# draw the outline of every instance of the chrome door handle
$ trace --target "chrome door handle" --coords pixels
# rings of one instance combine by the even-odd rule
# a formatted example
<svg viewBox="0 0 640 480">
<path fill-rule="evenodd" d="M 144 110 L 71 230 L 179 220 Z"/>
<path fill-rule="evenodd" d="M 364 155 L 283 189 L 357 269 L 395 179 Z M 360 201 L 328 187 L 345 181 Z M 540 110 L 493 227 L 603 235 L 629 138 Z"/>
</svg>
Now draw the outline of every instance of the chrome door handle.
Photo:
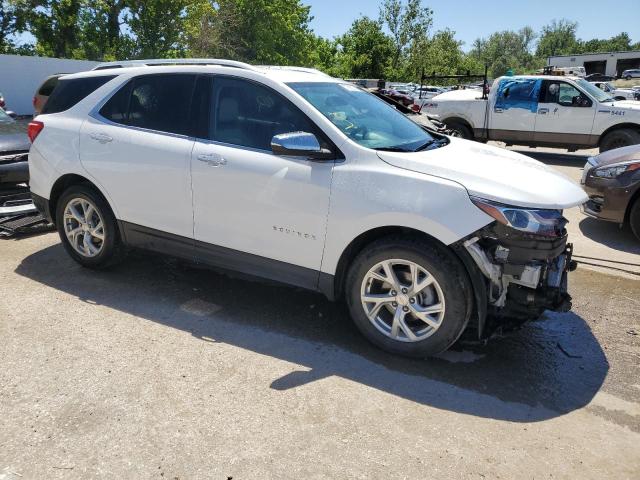
<svg viewBox="0 0 640 480">
<path fill-rule="evenodd" d="M 543 115 L 547 114 L 549 111 L 549 109 L 547 108 L 542 108 L 538 109 L 538 114 Z"/>
<path fill-rule="evenodd" d="M 503 111 L 503 109 L 499 107 L 495 107 L 497 108 L 494 108 L 494 112 L 498 113 L 502 113 Z"/>
<path fill-rule="evenodd" d="M 212 154 L 200 154 L 197 156 L 197 160 L 212 166 L 216 167 L 225 165 L 227 164 L 227 160 L 219 156 L 216 159 L 216 156 Z"/>
<path fill-rule="evenodd" d="M 98 141 L 99 143 L 104 144 L 112 141 L 114 139 L 113 138 L 106 134 L 102 133 L 92 133 L 88 136 L 94 140 Z"/>
</svg>

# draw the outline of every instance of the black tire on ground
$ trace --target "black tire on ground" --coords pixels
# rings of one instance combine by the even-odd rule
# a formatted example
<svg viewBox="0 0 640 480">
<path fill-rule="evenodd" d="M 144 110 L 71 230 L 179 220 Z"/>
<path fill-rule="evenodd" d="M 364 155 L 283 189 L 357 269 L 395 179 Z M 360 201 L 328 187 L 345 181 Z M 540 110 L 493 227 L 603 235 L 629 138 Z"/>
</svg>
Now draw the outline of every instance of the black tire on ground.
<svg viewBox="0 0 640 480">
<path fill-rule="evenodd" d="M 633 78 L 629 75 L 628 75 L 623 78 L 626 80 L 630 80 Z"/>
<path fill-rule="evenodd" d="M 454 136 L 468 140 L 473 140 L 474 136 L 470 128 L 461 122 L 455 121 L 448 121 L 443 123 L 445 123 L 447 127 L 455 132 Z"/>
<path fill-rule="evenodd" d="M 636 237 L 640 240 L 640 198 L 637 198 L 631 208 L 629 215 L 629 223 L 632 231 Z"/>
<path fill-rule="evenodd" d="M 358 328 L 371 343 L 391 353 L 410 357 L 423 358 L 440 353 L 448 349 L 460 336 L 466 327 L 471 313 L 473 291 L 467 274 L 458 258 L 446 249 L 424 240 L 401 236 L 390 236 L 372 243 L 355 258 L 348 271 L 345 286 L 345 296 L 352 319 Z M 369 320 L 361 300 L 361 288 L 366 275 L 375 265 L 387 259 L 398 259 L 413 262 L 428 271 L 439 284 L 444 297 L 445 311 L 439 328 L 427 338 L 413 342 L 406 342 L 394 339 L 384 334 Z"/>
<path fill-rule="evenodd" d="M 617 129 L 610 132 L 605 135 L 600 142 L 599 152 L 601 152 L 636 144 L 640 144 L 640 132 L 636 130 L 627 128 L 620 128 L 622 129 Z"/>
<path fill-rule="evenodd" d="M 56 207 L 56 226 L 62 243 L 66 251 L 76 262 L 85 267 L 95 269 L 101 269 L 109 267 L 121 261 L 126 252 L 121 239 L 115 216 L 104 197 L 92 187 L 87 185 L 73 185 L 65 190 L 59 198 Z M 104 239 L 102 249 L 98 254 L 93 257 L 84 256 L 78 253 L 71 244 L 65 232 L 65 226 L 64 212 L 68 203 L 75 199 L 85 199 L 93 204 L 103 220 L 103 229 Z"/>
</svg>

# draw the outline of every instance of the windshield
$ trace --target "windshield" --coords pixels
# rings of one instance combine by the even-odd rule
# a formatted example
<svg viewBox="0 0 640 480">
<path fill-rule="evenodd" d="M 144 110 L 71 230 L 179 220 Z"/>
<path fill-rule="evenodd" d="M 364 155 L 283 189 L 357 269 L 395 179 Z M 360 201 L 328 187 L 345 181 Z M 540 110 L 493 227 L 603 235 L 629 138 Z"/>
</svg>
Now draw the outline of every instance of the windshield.
<svg viewBox="0 0 640 480">
<path fill-rule="evenodd" d="M 583 90 L 587 92 L 599 102 L 611 102 L 615 100 L 608 94 L 610 93 L 605 92 L 593 84 L 583 79 L 575 80 L 576 84 L 580 86 Z"/>
<path fill-rule="evenodd" d="M 309 102 L 352 140 L 363 146 L 374 149 L 413 151 L 423 148 L 436 140 L 418 125 L 407 118 L 395 109 L 373 95 L 351 84 L 328 82 L 314 83 L 289 83 L 288 85 Z"/>
</svg>

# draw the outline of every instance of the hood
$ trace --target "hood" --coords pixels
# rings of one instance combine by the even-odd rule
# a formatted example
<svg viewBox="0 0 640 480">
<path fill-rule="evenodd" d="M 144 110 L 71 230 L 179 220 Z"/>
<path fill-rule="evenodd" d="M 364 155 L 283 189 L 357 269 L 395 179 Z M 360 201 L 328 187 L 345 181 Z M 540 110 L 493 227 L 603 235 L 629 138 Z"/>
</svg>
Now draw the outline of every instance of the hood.
<svg viewBox="0 0 640 480">
<path fill-rule="evenodd" d="M 384 161 L 394 166 L 454 181 L 464 186 L 471 195 L 514 206 L 547 209 L 564 209 L 579 205 L 587 201 L 587 196 L 581 188 L 570 179 L 552 168 L 521 154 L 507 150 L 457 138 L 450 138 L 450 144 L 440 148 L 411 153 L 378 151 L 378 156 Z"/>
<path fill-rule="evenodd" d="M 615 101 L 610 103 L 611 106 L 616 107 L 623 108 L 629 110 L 633 110 L 640 111 L 640 102 L 633 100 L 618 100 L 620 101 Z"/>
<path fill-rule="evenodd" d="M 615 149 L 607 151 L 593 157 L 590 161 L 593 165 L 600 166 L 615 164 L 621 162 L 636 161 L 640 161 L 640 145 L 632 145 Z"/>
<path fill-rule="evenodd" d="M 21 152 L 29 150 L 31 145 L 29 139 L 26 134 L 22 133 L 16 133 L 12 134 L 0 134 L 0 157 L 7 152 Z"/>
</svg>

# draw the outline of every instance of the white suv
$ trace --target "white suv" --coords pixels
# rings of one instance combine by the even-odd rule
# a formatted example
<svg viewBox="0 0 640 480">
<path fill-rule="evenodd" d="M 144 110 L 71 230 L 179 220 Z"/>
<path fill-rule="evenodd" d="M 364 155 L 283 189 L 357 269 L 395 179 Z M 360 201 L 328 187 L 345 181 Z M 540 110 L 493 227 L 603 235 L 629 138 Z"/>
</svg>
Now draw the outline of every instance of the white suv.
<svg viewBox="0 0 640 480">
<path fill-rule="evenodd" d="M 465 331 L 482 338 L 503 322 L 536 318 L 546 309 L 569 309 L 566 278 L 571 263 L 562 209 L 585 203 L 587 197 L 577 185 L 539 162 L 509 151 L 444 136 L 418 126 L 389 105 L 356 86 L 312 71 L 242 65 L 184 65 L 110 69 L 63 76 L 42 112 L 29 126 L 31 186 L 36 206 L 56 223 L 63 245 L 73 259 L 90 269 L 111 266 L 130 248 L 147 249 L 323 292 L 329 299 L 345 299 L 355 323 L 369 340 L 390 352 L 421 357 L 444 351 Z"/>
</svg>

